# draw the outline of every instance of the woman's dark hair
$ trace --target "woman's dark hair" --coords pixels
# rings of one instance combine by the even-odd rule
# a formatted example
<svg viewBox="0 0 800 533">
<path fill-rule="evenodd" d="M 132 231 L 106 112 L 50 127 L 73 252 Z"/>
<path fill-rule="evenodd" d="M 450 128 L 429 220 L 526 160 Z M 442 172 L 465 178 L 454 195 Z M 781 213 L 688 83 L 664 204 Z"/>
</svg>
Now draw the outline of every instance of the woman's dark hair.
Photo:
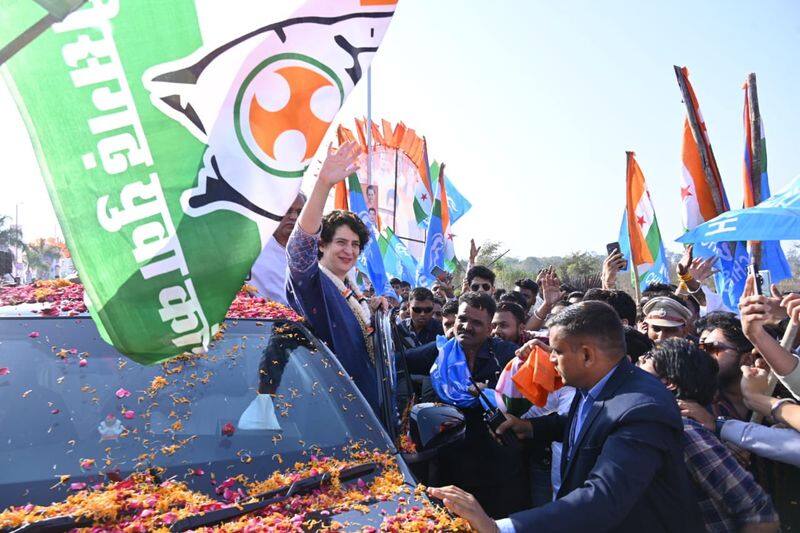
<svg viewBox="0 0 800 533">
<path fill-rule="evenodd" d="M 506 289 L 505 289 L 499 288 L 501 289 L 496 289 L 494 294 L 493 295 L 495 301 L 499 303 L 502 297 L 506 295 Z"/>
<path fill-rule="evenodd" d="M 726 339 L 735 346 L 739 353 L 745 353 L 750 351 L 754 348 L 752 344 L 744 335 L 741 325 L 740 319 L 733 313 L 719 311 L 710 313 L 698 321 L 698 333 L 702 334 L 705 331 L 711 332 L 716 329 L 721 329 Z"/>
<path fill-rule="evenodd" d="M 658 377 L 676 386 L 676 398 L 694 401 L 704 406 L 709 405 L 717 391 L 717 375 L 720 368 L 715 358 L 685 339 L 671 338 L 660 343 L 658 348 L 650 352 L 654 367 Z"/>
<path fill-rule="evenodd" d="M 364 222 L 353 212 L 341 210 L 334 210 L 324 216 L 322 220 L 322 227 L 320 239 L 321 243 L 330 244 L 337 229 L 342 226 L 347 226 L 358 236 L 360 243 L 360 250 L 363 251 L 370 238 L 370 234 Z"/>
</svg>

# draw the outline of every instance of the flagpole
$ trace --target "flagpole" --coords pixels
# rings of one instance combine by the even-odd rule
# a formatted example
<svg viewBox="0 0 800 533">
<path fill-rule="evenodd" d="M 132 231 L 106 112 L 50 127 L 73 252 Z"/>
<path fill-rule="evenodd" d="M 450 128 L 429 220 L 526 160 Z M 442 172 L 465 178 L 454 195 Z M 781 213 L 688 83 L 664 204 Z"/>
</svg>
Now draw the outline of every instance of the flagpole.
<svg viewBox="0 0 800 533">
<path fill-rule="evenodd" d="M 750 169 L 750 185 L 754 206 L 758 204 L 762 198 L 761 183 L 761 170 L 762 166 L 761 155 L 761 130 L 762 126 L 758 101 L 756 77 L 755 73 L 749 73 L 747 83 L 747 94 L 749 103 L 748 107 L 749 115 L 747 118 L 750 126 L 750 150 L 751 154 Z M 749 241 L 750 254 L 751 264 L 757 267 L 761 264 L 762 247 L 760 241 Z"/>
<path fill-rule="evenodd" d="M 398 196 L 397 186 L 398 184 L 398 168 L 399 152 L 399 148 L 395 148 L 395 161 L 394 184 L 394 194 L 393 217 L 392 228 L 393 232 L 396 232 L 396 216 Z"/>
<path fill-rule="evenodd" d="M 372 125 L 371 102 L 372 98 L 371 95 L 372 91 L 371 74 L 371 64 L 367 72 L 367 175 L 368 185 L 372 185 Z"/>
</svg>

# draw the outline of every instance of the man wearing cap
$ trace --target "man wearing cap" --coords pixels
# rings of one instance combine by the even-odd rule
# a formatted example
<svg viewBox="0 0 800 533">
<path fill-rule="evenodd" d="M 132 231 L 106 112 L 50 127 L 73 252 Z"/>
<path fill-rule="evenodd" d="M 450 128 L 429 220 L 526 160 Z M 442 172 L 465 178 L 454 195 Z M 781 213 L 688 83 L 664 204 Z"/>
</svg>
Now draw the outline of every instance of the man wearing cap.
<svg viewBox="0 0 800 533">
<path fill-rule="evenodd" d="M 690 310 L 678 301 L 668 296 L 658 296 L 647 301 L 643 306 L 644 320 L 648 336 L 653 342 L 657 343 L 673 337 L 682 338 L 687 334 L 692 314 Z"/>
</svg>

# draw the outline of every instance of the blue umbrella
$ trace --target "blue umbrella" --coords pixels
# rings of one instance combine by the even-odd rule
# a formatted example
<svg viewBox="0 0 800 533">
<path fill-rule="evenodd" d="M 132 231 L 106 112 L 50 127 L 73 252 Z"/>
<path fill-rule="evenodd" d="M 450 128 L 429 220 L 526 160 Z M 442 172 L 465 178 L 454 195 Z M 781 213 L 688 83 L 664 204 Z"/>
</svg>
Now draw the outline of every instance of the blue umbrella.
<svg viewBox="0 0 800 533">
<path fill-rule="evenodd" d="M 704 243 L 728 241 L 763 241 L 796 240 L 800 239 L 800 176 L 797 176 L 779 193 L 752 208 L 728 211 L 694 228 L 675 240 L 682 243 Z"/>
</svg>

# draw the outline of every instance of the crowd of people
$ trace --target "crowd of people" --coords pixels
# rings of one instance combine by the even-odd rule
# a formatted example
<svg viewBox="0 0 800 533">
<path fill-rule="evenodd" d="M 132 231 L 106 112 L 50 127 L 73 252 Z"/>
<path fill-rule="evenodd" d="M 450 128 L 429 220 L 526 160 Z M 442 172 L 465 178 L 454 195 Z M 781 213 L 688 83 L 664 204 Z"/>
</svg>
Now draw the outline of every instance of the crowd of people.
<svg viewBox="0 0 800 533">
<path fill-rule="evenodd" d="M 391 279 L 394 296 L 375 296 L 360 290 L 353 276 L 353 266 L 371 235 L 359 217 L 343 210 L 322 214 L 331 189 L 356 169 L 357 146 L 351 142 L 329 151 L 310 196 L 299 197 L 259 261 L 270 262 L 267 253 L 287 269 L 266 277 L 255 264 L 252 279 L 269 279 L 259 290 L 274 291 L 300 313 L 335 354 L 376 413 L 379 409 L 370 317 L 378 309 L 395 308 L 406 369 L 415 385 L 418 400 L 453 404 L 465 414 L 465 437 L 416 472 L 429 489 L 429 495 L 482 531 L 772 531 L 795 520 L 791 501 L 797 497 L 778 488 L 791 486 L 800 465 L 800 369 L 794 345 L 784 347 L 779 341 L 786 328 L 800 324 L 800 294 L 757 294 L 755 278 L 749 278 L 737 314 L 723 309 L 720 297 L 703 282 L 712 274 L 713 260 L 694 259 L 689 248 L 677 266 L 680 286 L 657 284 L 646 287 L 638 301 L 615 285 L 625 261 L 616 251 L 603 262 L 602 286 L 581 291 L 561 283 L 554 267 L 542 270 L 535 279 L 519 279 L 512 290 L 499 289 L 490 266 L 473 264 L 478 253 L 474 245 L 464 281 L 458 291 L 445 276 L 428 289 Z M 520 416 L 505 413 L 506 421 L 492 433 L 483 420 L 484 404 L 447 381 L 454 360 L 464 364 L 474 388 L 494 389 L 510 360 L 527 358 L 544 349 L 564 385 L 550 393 L 544 406 L 535 405 Z M 503 444 L 505 433 L 513 434 L 518 445 Z"/>
</svg>

